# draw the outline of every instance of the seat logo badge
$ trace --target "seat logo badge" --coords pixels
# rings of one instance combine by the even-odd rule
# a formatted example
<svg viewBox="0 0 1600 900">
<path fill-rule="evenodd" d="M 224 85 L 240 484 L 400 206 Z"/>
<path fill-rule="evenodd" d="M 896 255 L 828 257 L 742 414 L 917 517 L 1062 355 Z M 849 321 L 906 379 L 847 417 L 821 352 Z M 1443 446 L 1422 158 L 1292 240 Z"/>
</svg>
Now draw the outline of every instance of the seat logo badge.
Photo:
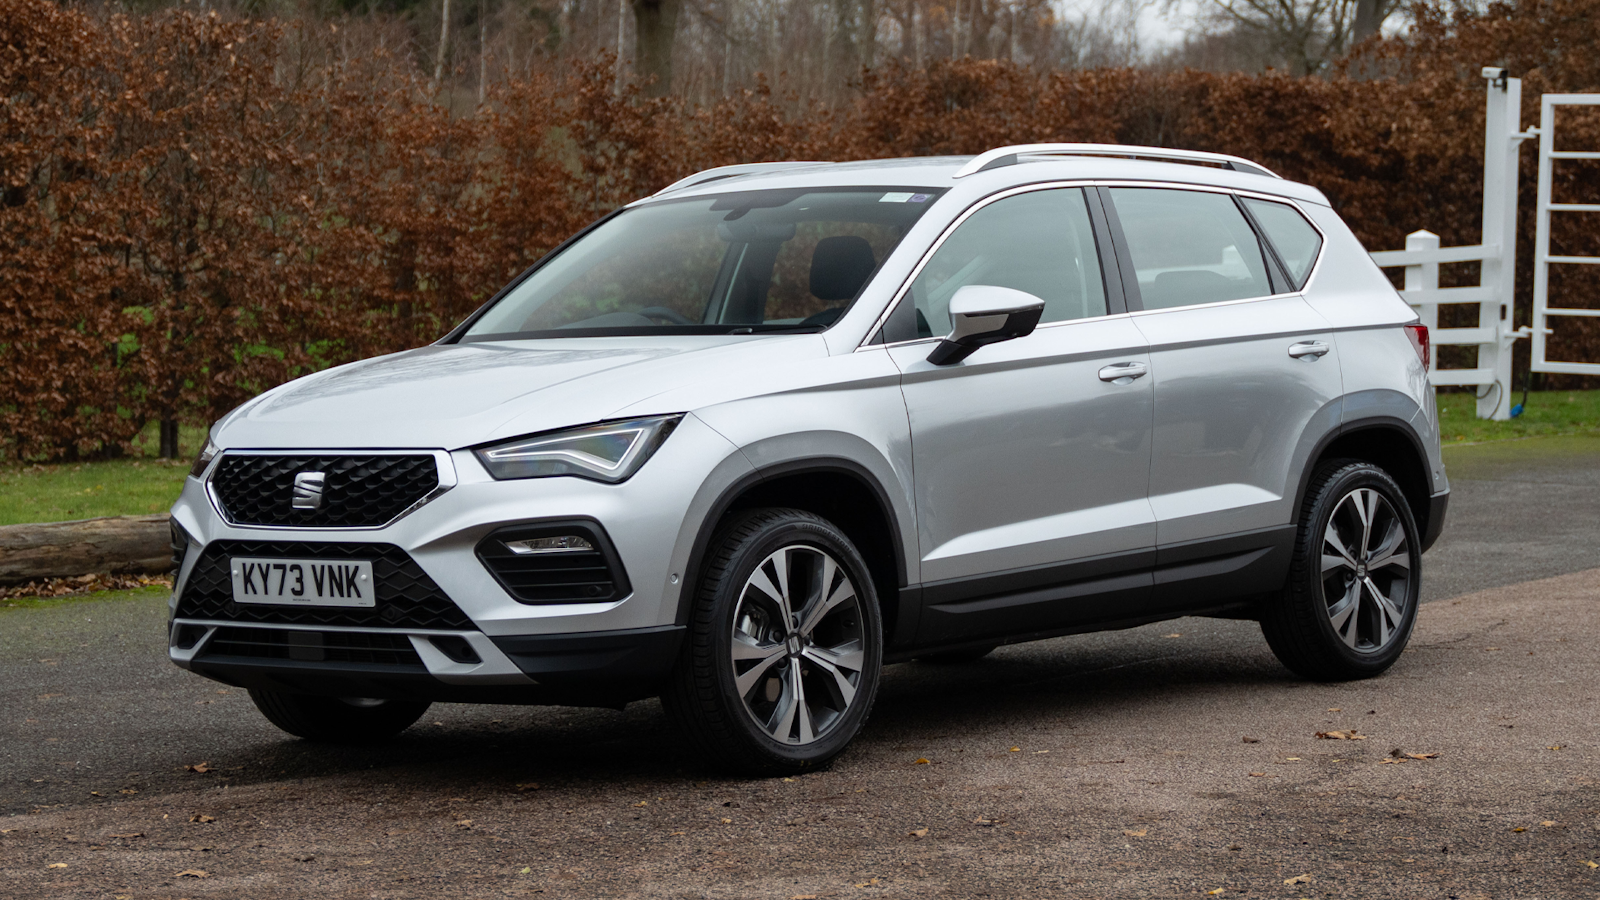
<svg viewBox="0 0 1600 900">
<path fill-rule="evenodd" d="M 323 500 L 326 476 L 324 472 L 300 472 L 295 475 L 293 485 L 292 509 L 315 510 L 321 507 Z"/>
</svg>

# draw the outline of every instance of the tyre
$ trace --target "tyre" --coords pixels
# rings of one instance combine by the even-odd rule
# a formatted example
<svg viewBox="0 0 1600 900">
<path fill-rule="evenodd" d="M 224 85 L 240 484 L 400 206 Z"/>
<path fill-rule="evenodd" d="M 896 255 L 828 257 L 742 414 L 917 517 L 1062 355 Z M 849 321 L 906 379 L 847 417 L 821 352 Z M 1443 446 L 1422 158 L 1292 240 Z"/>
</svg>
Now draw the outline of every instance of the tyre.
<svg viewBox="0 0 1600 900">
<path fill-rule="evenodd" d="M 985 657 L 997 649 L 998 645 L 983 645 L 955 650 L 939 651 L 917 656 L 916 660 L 923 663 L 937 665 L 951 665 L 962 664 L 976 661 Z"/>
<path fill-rule="evenodd" d="M 258 709 L 275 725 L 286 732 L 314 742 L 345 744 L 371 743 L 393 737 L 413 724 L 425 713 L 431 704 L 423 701 L 387 700 L 315 696 L 253 689 L 248 692 Z"/>
<path fill-rule="evenodd" d="M 850 540 L 830 522 L 809 513 L 790 509 L 762 509 L 742 513 L 720 528 L 707 550 L 687 640 L 662 702 L 696 749 L 725 768 L 759 775 L 788 774 L 822 766 L 841 753 L 862 727 L 876 698 L 882 659 L 882 625 L 875 591 L 865 562 Z"/>
<path fill-rule="evenodd" d="M 1417 611 L 1421 575 L 1420 542 L 1412 512 L 1396 482 L 1382 469 L 1369 463 L 1343 460 L 1323 464 L 1313 475 L 1301 511 L 1290 575 L 1284 591 L 1264 607 L 1261 625 L 1265 636 L 1277 658 L 1296 674 L 1318 681 L 1341 681 L 1376 676 L 1390 667 L 1404 650 L 1413 628 Z"/>
</svg>

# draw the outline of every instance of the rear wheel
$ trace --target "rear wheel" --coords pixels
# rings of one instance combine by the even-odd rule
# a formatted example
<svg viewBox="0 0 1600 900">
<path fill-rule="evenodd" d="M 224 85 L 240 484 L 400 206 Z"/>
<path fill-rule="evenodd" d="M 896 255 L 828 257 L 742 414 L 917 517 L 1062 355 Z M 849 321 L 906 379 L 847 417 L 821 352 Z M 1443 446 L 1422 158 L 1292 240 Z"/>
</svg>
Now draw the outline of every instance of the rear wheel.
<svg viewBox="0 0 1600 900">
<path fill-rule="evenodd" d="M 337 698 L 252 689 L 249 694 L 258 709 L 275 725 L 286 732 L 314 742 L 348 744 L 375 742 L 393 737 L 416 722 L 429 709 L 430 702 L 360 698 Z"/>
<path fill-rule="evenodd" d="M 1384 470 L 1369 463 L 1344 460 L 1323 464 L 1313 476 L 1302 510 L 1289 580 L 1283 593 L 1268 604 L 1260 624 L 1275 655 L 1293 672 L 1314 680 L 1331 681 L 1371 677 L 1388 669 L 1404 650 L 1414 626 L 1420 589 L 1421 553 L 1416 523 L 1400 488 Z"/>
<path fill-rule="evenodd" d="M 875 592 L 864 560 L 848 538 L 831 523 L 805 511 L 769 508 L 741 514 L 718 532 L 709 550 L 685 649 L 662 702 L 700 751 L 729 768 L 759 774 L 784 774 L 822 766 L 843 750 L 861 728 L 874 702 L 882 659 L 881 621 Z"/>
</svg>

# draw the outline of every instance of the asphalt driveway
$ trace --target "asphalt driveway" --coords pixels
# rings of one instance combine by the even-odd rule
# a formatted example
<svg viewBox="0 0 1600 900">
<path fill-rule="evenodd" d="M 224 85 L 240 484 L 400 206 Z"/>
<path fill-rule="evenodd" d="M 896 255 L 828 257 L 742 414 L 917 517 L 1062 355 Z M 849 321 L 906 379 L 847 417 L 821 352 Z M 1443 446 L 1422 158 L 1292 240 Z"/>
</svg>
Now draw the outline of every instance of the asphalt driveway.
<svg viewBox="0 0 1600 900">
<path fill-rule="evenodd" d="M 436 706 L 420 724 L 384 748 L 334 751 L 291 740 L 265 723 L 242 693 L 171 668 L 162 655 L 163 598 L 75 603 L 0 613 L 0 897 L 425 897 L 447 896 L 698 897 L 1154 897 L 1159 896 L 1600 897 L 1600 797 L 1596 797 L 1596 647 L 1586 623 L 1600 597 L 1600 438 L 1452 449 L 1452 525 L 1426 560 L 1427 600 L 1411 649 L 1387 677 L 1344 686 L 1300 683 L 1276 664 L 1253 623 L 1195 619 L 1006 648 L 976 665 L 891 667 L 868 731 L 831 770 L 788 781 L 720 779 L 682 750 L 654 702 L 615 711 Z"/>
</svg>

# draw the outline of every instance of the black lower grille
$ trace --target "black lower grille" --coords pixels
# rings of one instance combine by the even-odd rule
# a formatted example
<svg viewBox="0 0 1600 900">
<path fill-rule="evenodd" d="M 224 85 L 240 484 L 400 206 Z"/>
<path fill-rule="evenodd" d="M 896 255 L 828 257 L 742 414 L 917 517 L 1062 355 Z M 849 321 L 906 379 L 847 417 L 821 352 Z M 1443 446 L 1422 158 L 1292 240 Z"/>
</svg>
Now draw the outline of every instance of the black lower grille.
<svg viewBox="0 0 1600 900">
<path fill-rule="evenodd" d="M 205 547 L 183 587 L 176 614 L 179 618 L 231 621 L 246 623 L 455 630 L 474 629 L 471 621 L 406 552 L 391 544 L 242 541 L 217 541 Z M 344 608 L 237 604 L 233 600 L 229 563 L 232 557 L 349 560 L 372 560 L 376 606 L 369 608 Z"/>
<path fill-rule="evenodd" d="M 399 634 L 296 630 L 246 627 L 221 627 L 204 648 L 201 657 L 208 659 L 220 657 L 315 662 L 343 663 L 408 667 L 425 670 L 424 664 L 407 637 Z"/>
<path fill-rule="evenodd" d="M 595 523 L 569 522 L 541 523 L 535 526 L 514 526 L 498 530 L 479 543 L 476 552 L 482 563 L 514 599 L 527 604 L 588 603 L 610 602 L 627 596 L 630 588 L 619 557 L 603 531 Z M 588 544 L 587 549 L 517 554 L 508 545 L 514 542 L 567 536 L 579 538 Z"/>
<path fill-rule="evenodd" d="M 377 527 L 385 524 L 432 492 L 439 484 L 436 459 L 430 454 L 396 455 L 291 455 L 225 454 L 211 478 L 213 492 L 231 521 L 241 524 L 310 527 Z M 318 476 L 310 493 L 317 494 L 317 503 L 309 508 L 295 508 L 296 475 Z"/>
</svg>

